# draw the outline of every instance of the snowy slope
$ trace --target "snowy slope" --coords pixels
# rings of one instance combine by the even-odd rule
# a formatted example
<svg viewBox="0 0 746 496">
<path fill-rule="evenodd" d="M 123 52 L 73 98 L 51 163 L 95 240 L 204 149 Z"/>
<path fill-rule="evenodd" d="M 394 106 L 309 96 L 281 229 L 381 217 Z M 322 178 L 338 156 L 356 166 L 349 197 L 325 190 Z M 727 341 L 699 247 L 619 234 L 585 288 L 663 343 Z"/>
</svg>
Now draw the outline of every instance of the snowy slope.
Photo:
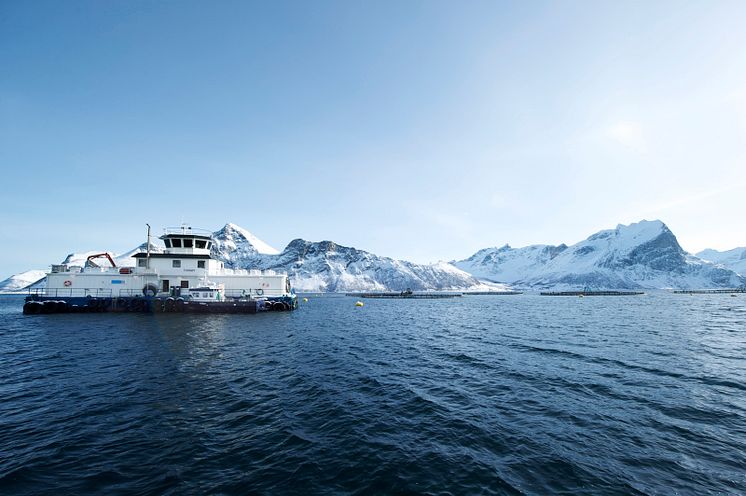
<svg viewBox="0 0 746 496">
<path fill-rule="evenodd" d="M 745 281 L 732 271 L 719 267 L 688 254 L 681 248 L 672 232 L 661 221 L 643 221 L 626 226 L 620 225 L 614 229 L 601 231 L 580 242 L 570 246 L 563 245 L 555 246 L 539 245 L 516 249 L 507 246 L 481 250 L 471 257 L 454 263 L 457 267 L 486 279 L 513 284 L 520 287 L 566 289 L 598 288 L 619 289 L 644 288 L 694 288 L 731 287 L 743 285 Z"/>
<path fill-rule="evenodd" d="M 221 229 L 213 233 L 213 241 L 212 256 L 225 262 L 226 267 L 235 268 L 245 268 L 260 265 L 264 255 L 278 255 L 280 252 L 255 236 L 249 231 L 229 222 Z"/>
<path fill-rule="evenodd" d="M 212 252 L 213 257 L 223 261 L 227 267 L 250 269 L 270 269 L 289 273 L 294 289 L 301 291 L 380 291 L 387 290 L 400 291 L 409 288 L 416 291 L 447 289 L 459 290 L 468 289 L 504 289 L 504 286 L 487 286 L 471 276 L 445 262 L 430 264 L 418 264 L 381 257 L 365 251 L 336 244 L 332 241 L 312 242 L 300 239 L 294 240 L 280 253 L 243 228 L 229 223 L 213 234 L 214 242 Z"/>
<path fill-rule="evenodd" d="M 223 228 L 213 233 L 214 244 L 219 252 L 234 259 L 238 262 L 243 258 L 255 255 L 278 255 L 280 252 L 263 241 L 247 230 L 232 223 L 227 223 Z"/>
<path fill-rule="evenodd" d="M 487 287 L 472 276 L 444 262 L 432 264 L 418 264 L 381 257 L 365 251 L 343 246 L 330 241 L 312 242 L 296 238 L 278 255 L 251 256 L 238 265 L 244 268 L 271 269 L 288 273 L 295 288 L 300 291 L 326 291 L 331 292 L 354 291 L 381 291 L 385 290 L 400 291 L 408 288 L 415 291 L 430 290 L 501 289 L 501 287 Z M 231 262 L 236 266 L 235 250 L 228 254 Z M 221 253 L 216 253 L 217 258 L 225 258 Z"/>
<path fill-rule="evenodd" d="M 22 290 L 33 284 L 38 282 L 46 276 L 46 271 L 42 270 L 31 270 L 11 276 L 0 283 L 0 292 L 9 292 Z"/>
<path fill-rule="evenodd" d="M 542 267 L 558 254 L 568 247 L 563 244 L 558 246 L 542 245 L 534 245 L 515 249 L 506 244 L 500 248 L 487 248 L 479 251 L 467 259 L 453 264 L 481 279 L 492 281 L 515 281 L 524 279 L 528 275 L 534 273 L 538 268 Z"/>
<path fill-rule="evenodd" d="M 746 247 L 740 247 L 725 251 L 719 251 L 711 249 L 704 250 L 696 254 L 697 257 L 713 263 L 722 265 L 726 268 L 734 271 L 741 275 L 746 276 Z"/>
</svg>

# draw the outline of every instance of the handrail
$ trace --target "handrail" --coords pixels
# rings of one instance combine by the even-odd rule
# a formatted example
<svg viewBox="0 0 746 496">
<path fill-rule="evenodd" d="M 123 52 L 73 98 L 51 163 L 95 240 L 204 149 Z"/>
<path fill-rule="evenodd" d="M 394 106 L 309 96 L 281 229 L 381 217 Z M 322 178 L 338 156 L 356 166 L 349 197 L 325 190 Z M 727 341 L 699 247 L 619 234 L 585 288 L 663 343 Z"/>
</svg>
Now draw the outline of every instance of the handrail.
<svg viewBox="0 0 746 496">
<path fill-rule="evenodd" d="M 288 294 L 282 289 L 247 289 L 225 289 L 225 296 L 230 298 L 251 297 L 282 296 Z"/>
<path fill-rule="evenodd" d="M 120 289 L 116 295 L 112 289 L 94 288 L 28 288 L 27 295 L 50 297 L 87 297 L 108 298 L 117 297 L 123 298 L 144 297 L 142 289 Z M 221 291 L 224 297 L 229 298 L 257 298 L 272 296 L 285 296 L 290 294 L 281 289 L 268 289 L 246 288 L 244 289 L 228 289 Z M 165 297 L 170 296 L 170 292 L 158 292 L 157 297 Z"/>
<path fill-rule="evenodd" d="M 28 288 L 28 294 L 33 296 L 62 297 L 112 297 L 112 289 L 94 288 Z"/>
<path fill-rule="evenodd" d="M 209 230 L 197 228 L 193 228 L 188 226 L 182 226 L 178 227 L 167 227 L 163 229 L 164 235 L 182 235 L 186 236 L 190 235 L 205 236 L 212 238 L 213 233 Z"/>
<path fill-rule="evenodd" d="M 87 273 L 102 274 L 121 274 L 120 269 L 132 269 L 132 273 L 123 275 L 153 275 L 158 273 L 153 268 L 149 268 L 126 265 L 128 266 L 106 267 L 81 267 L 77 270 L 63 270 L 55 272 L 47 272 L 54 274 L 83 274 Z M 218 269 L 212 274 L 206 274 L 206 277 L 215 276 L 246 276 L 261 277 L 288 276 L 288 272 L 271 269 L 241 269 L 224 268 Z M 173 258 L 179 258 L 177 253 Z"/>
</svg>

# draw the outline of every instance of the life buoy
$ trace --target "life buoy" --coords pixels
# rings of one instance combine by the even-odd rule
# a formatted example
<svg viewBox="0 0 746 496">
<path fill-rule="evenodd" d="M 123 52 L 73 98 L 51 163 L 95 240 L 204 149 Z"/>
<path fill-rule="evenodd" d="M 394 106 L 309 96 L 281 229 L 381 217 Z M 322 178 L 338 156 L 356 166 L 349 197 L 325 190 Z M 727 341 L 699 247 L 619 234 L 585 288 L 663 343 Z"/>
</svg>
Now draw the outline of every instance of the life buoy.
<svg viewBox="0 0 746 496">
<path fill-rule="evenodd" d="M 261 296 L 262 295 L 264 294 L 264 290 L 260 288 L 258 289 L 256 289 L 256 294 Z"/>
<path fill-rule="evenodd" d="M 72 285 L 72 281 L 70 280 L 65 280 L 64 283 L 63 283 L 65 287 L 68 287 Z"/>
</svg>

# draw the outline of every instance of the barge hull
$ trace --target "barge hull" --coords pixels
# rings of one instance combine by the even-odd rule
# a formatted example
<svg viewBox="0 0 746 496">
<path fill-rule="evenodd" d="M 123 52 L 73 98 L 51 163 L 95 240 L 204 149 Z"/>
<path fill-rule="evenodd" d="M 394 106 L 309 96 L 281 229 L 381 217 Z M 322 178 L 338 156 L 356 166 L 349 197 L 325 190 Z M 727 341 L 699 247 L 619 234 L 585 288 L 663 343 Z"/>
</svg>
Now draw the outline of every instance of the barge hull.
<svg viewBox="0 0 746 496">
<path fill-rule="evenodd" d="M 127 313 L 203 313 L 218 314 L 222 313 L 251 314 L 268 311 L 287 311 L 297 309 L 297 297 L 283 297 L 259 300 L 253 299 L 246 300 L 204 301 L 194 301 L 178 298 L 126 297 L 66 297 L 62 298 L 33 295 L 26 298 L 22 313 L 29 315 L 40 314 L 73 313 L 95 313 L 104 312 Z"/>
</svg>

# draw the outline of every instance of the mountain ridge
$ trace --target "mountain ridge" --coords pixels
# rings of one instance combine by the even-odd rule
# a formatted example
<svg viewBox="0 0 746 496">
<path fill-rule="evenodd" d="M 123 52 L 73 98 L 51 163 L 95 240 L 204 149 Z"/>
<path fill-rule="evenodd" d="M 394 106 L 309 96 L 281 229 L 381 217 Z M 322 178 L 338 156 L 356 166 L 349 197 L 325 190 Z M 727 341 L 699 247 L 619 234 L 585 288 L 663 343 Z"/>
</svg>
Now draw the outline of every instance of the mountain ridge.
<svg viewBox="0 0 746 496">
<path fill-rule="evenodd" d="M 512 248 L 508 245 L 495 249 L 480 250 L 469 258 L 452 263 L 467 272 L 491 281 L 505 283 L 519 287 L 535 289 L 576 289 L 580 288 L 607 289 L 659 289 L 676 288 L 683 289 L 739 286 L 745 284 L 746 280 L 730 270 L 699 259 L 683 250 L 669 228 L 661 220 L 643 221 L 626 225 L 620 224 L 615 228 L 600 231 L 573 245 L 533 245 L 521 248 Z"/>
<path fill-rule="evenodd" d="M 724 263 L 705 261 L 683 250 L 672 232 L 662 221 L 643 221 L 599 231 L 572 245 L 562 244 L 557 245 L 539 244 L 516 248 L 508 244 L 498 247 L 482 249 L 463 260 L 422 264 L 385 257 L 327 240 L 315 242 L 297 238 L 289 242 L 282 251 L 275 249 L 244 228 L 229 222 L 213 233 L 212 256 L 224 262 L 226 267 L 240 269 L 268 269 L 287 272 L 295 288 L 301 291 L 340 291 L 462 290 L 508 289 L 512 287 L 530 289 L 575 289 L 590 288 L 605 289 L 674 288 L 681 289 L 741 286 L 746 281 Z M 43 271 L 27 271 L 0 282 L 0 291 L 13 291 L 38 282 L 29 280 Z M 133 255 L 146 250 L 146 243 L 113 258 L 119 266 L 135 266 Z M 706 255 L 729 260 L 735 257 L 746 262 L 746 249 L 734 249 L 727 252 L 708 251 Z M 101 251 L 68 254 L 63 262 L 70 265 L 84 265 L 87 256 Z M 153 243 L 150 249 L 155 252 L 163 250 L 163 246 Z"/>
</svg>

